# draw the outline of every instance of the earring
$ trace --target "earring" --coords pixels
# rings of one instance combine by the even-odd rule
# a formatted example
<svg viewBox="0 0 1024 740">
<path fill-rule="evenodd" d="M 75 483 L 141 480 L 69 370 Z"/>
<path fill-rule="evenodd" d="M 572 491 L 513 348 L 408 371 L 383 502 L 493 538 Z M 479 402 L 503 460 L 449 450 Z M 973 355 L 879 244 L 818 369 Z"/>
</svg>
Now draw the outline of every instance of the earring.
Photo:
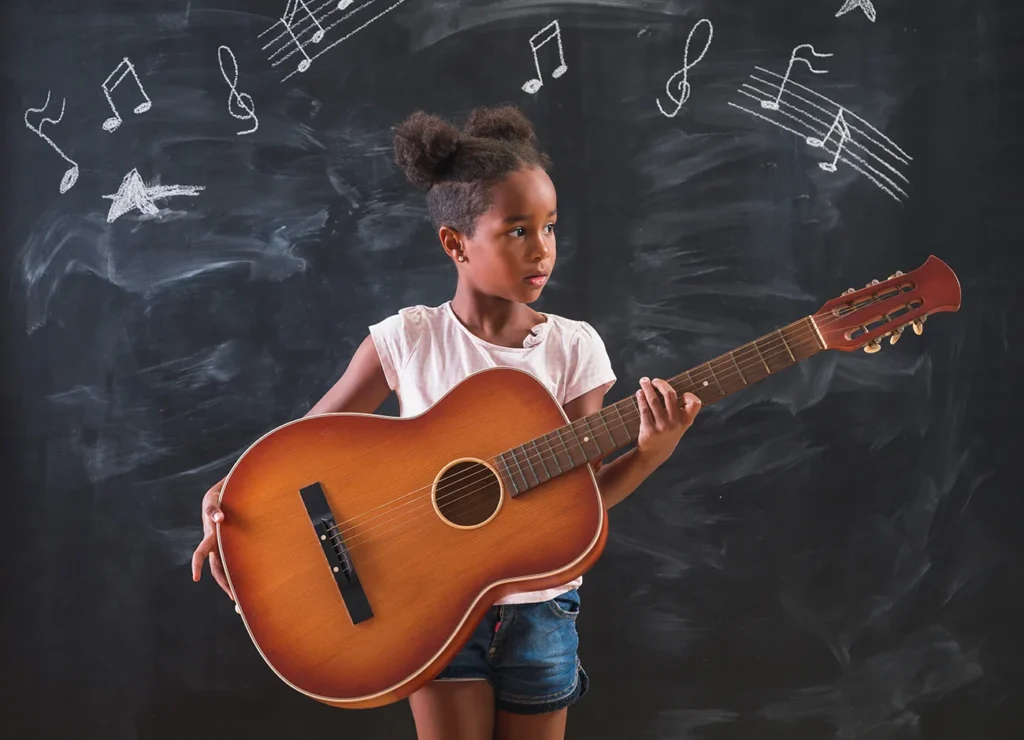
<svg viewBox="0 0 1024 740">
<path fill-rule="evenodd" d="M 461 254 L 458 257 L 458 261 L 463 262 L 467 261 L 466 260 L 465 256 Z"/>
</svg>

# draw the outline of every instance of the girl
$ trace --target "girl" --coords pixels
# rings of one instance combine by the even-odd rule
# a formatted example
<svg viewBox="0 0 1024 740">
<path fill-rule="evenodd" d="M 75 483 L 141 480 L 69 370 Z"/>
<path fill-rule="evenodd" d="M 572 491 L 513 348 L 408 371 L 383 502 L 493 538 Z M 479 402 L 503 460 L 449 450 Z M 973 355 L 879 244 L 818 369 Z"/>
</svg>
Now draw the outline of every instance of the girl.
<svg viewBox="0 0 1024 740">
<path fill-rule="evenodd" d="M 411 183 L 425 190 L 429 213 L 444 251 L 458 272 L 455 297 L 439 306 L 409 306 L 373 325 L 339 380 L 308 413 L 375 412 L 392 391 L 398 395 L 402 417 L 420 414 L 469 374 L 491 366 L 513 366 L 530 372 L 558 398 L 571 421 L 601 410 L 605 394 L 616 380 L 602 340 L 589 323 L 538 312 L 528 306 L 538 299 L 555 265 L 556 192 L 546 171 L 550 160 L 538 150 L 532 126 L 514 106 L 473 110 L 462 131 L 438 117 L 416 112 L 395 129 L 395 159 Z M 589 681 L 577 657 L 578 579 L 554 589 L 506 596 L 488 612 L 469 641 L 437 678 L 409 698 L 419 740 L 560 740 L 564 735 L 567 707 L 586 693 Z M 621 501 L 670 456 L 701 407 L 696 395 L 684 394 L 683 409 L 668 382 L 644 377 L 637 395 L 642 420 L 636 447 L 605 466 L 595 465 L 600 493 L 607 509 Z M 217 503 L 222 480 L 204 495 L 202 515 L 205 536 L 193 556 L 193 579 L 198 582 L 207 555 L 214 579 L 231 596 L 217 551 L 214 523 L 224 521 Z"/>
</svg>

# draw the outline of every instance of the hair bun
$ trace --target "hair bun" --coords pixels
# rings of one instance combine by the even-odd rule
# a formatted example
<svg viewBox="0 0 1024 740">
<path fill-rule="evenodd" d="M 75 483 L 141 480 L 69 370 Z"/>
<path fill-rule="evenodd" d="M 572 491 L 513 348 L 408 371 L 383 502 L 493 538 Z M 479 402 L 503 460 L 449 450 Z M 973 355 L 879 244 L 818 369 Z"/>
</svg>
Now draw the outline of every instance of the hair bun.
<svg viewBox="0 0 1024 740">
<path fill-rule="evenodd" d="M 477 108 L 471 112 L 463 129 L 463 133 L 468 136 L 501 140 L 516 143 L 527 143 L 536 142 L 533 127 L 523 113 L 515 105 L 504 105 L 490 108 Z"/>
<path fill-rule="evenodd" d="M 456 127 L 437 116 L 428 114 L 423 111 L 417 111 L 395 128 L 394 141 L 395 161 L 402 169 L 407 179 L 415 186 L 427 190 L 440 179 L 447 170 L 459 146 L 462 135 Z"/>
</svg>

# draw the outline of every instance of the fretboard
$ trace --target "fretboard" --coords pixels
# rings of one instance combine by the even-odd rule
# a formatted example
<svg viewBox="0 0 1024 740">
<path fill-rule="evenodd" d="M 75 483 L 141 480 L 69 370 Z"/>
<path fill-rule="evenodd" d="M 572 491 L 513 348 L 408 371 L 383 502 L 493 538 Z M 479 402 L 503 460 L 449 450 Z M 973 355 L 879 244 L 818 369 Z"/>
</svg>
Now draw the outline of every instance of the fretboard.
<svg viewBox="0 0 1024 740">
<path fill-rule="evenodd" d="M 638 440 L 640 425 L 640 413 L 637 399 L 632 395 L 542 436 L 503 452 L 492 460 L 510 494 L 514 497 L 580 466 L 598 461 Z M 766 335 L 669 379 L 681 402 L 685 391 L 697 395 L 704 405 L 708 405 L 824 350 L 810 316 L 798 321 Z"/>
</svg>

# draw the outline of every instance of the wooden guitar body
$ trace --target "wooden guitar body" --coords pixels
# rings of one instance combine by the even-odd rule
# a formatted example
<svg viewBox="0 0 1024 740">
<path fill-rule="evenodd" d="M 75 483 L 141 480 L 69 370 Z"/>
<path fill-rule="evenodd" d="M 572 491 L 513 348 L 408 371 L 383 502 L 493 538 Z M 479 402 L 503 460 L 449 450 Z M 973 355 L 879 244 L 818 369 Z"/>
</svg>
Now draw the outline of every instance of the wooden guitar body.
<svg viewBox="0 0 1024 740">
<path fill-rule="evenodd" d="M 591 466 L 583 465 L 518 495 L 492 459 L 502 451 L 567 424 L 566 414 L 547 389 L 528 373 L 508 368 L 494 368 L 471 375 L 421 415 L 409 418 L 343 413 L 307 417 L 282 425 L 257 441 L 236 462 L 223 486 L 220 504 L 226 516 L 218 531 L 220 551 L 233 594 L 249 634 L 267 663 L 288 685 L 318 701 L 341 707 L 373 707 L 404 698 L 434 677 L 463 646 L 488 608 L 506 594 L 560 586 L 585 572 L 600 556 L 607 536 L 607 519 Z M 337 534 L 372 615 L 355 623 L 324 545 L 333 543 Z M 318 483 L 338 527 L 315 530 L 314 515 L 301 492 Z"/>
</svg>

